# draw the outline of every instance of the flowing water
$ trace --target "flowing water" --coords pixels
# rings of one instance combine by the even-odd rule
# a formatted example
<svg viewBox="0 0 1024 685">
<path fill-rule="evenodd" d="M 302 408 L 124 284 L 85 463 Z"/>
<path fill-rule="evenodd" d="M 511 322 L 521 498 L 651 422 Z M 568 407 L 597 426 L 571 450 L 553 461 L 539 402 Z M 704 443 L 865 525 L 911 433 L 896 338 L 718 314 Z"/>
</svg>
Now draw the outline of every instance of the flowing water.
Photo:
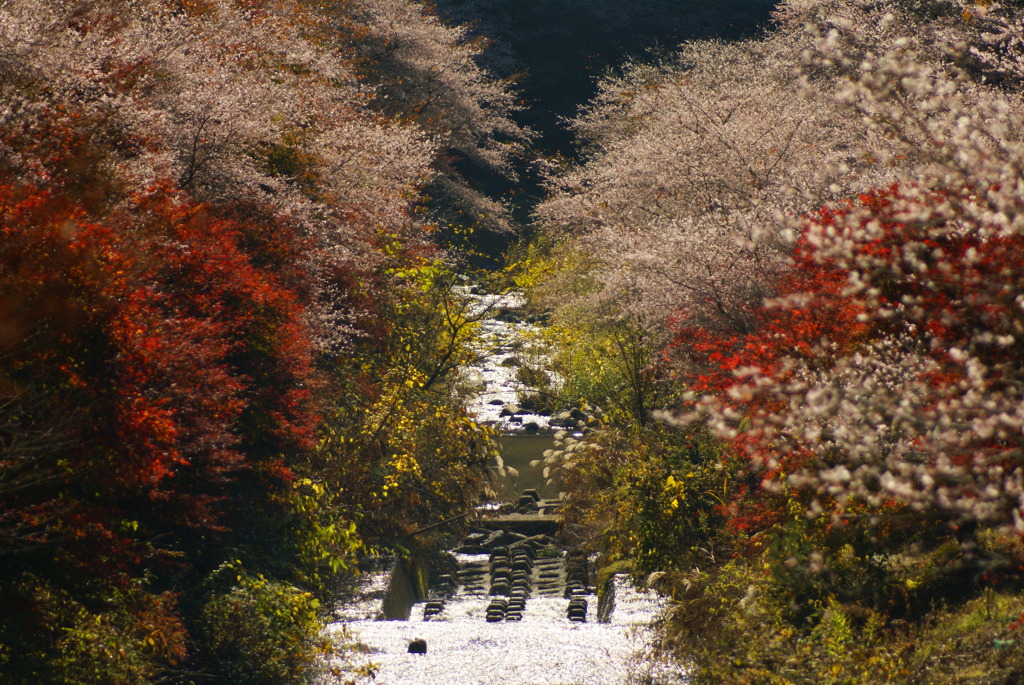
<svg viewBox="0 0 1024 685">
<path fill-rule="evenodd" d="M 354 639 L 366 647 L 365 661 L 378 667 L 374 682 L 383 685 L 585 685 L 664 684 L 685 682 L 671 667 L 642 658 L 649 635 L 648 623 L 659 613 L 663 602 L 651 593 L 637 592 L 625 579 L 615 577 L 616 606 L 609 623 L 597 623 L 591 613 L 586 623 L 571 623 L 565 617 L 566 600 L 560 597 L 530 597 L 521 621 L 487 623 L 484 618 L 490 597 L 482 595 L 457 596 L 448 601 L 442 614 L 423 621 L 425 603 L 416 604 L 408 621 L 351 620 L 336 627 L 346 626 Z M 409 654 L 409 641 L 419 638 L 426 640 L 427 654 Z"/>
<path fill-rule="evenodd" d="M 550 417 L 526 411 L 518 411 L 509 415 L 508 408 L 517 406 L 524 384 L 519 377 L 523 366 L 543 366 L 547 360 L 546 350 L 540 340 L 541 327 L 518 314 L 525 303 L 525 298 L 518 293 L 472 295 L 466 290 L 464 294 L 474 299 L 469 314 L 483 317 L 477 350 L 480 357 L 478 362 L 464 369 L 463 374 L 472 393 L 467 400 L 467 408 L 479 423 L 491 426 L 501 433 L 527 433 L 547 430 L 550 426 Z M 558 377 L 549 371 L 554 383 L 558 384 Z"/>
<path fill-rule="evenodd" d="M 687 681 L 678 667 L 657 662 L 648 655 L 652 622 L 664 608 L 664 600 L 652 592 L 637 591 L 623 575 L 612 578 L 613 608 L 599 623 L 593 587 L 578 587 L 591 581 L 573 581 L 566 550 L 539 552 L 540 542 L 533 549 L 529 566 L 527 587 L 496 592 L 499 572 L 495 567 L 495 551 L 454 554 L 458 567 L 447 590 L 431 589 L 431 602 L 413 603 L 408 620 L 380 620 L 390 577 L 388 571 L 367 574 L 355 601 L 345 606 L 332 630 L 346 635 L 360 650 L 350 665 L 341 666 L 346 675 L 353 666 L 372 665 L 375 676 L 364 681 L 385 685 L 675 685 Z M 504 463 L 491 466 L 507 475 L 496 487 L 500 499 L 513 501 L 528 488 L 536 489 L 543 505 L 559 494 L 545 483 L 539 468 L 528 465 L 551 446 L 550 417 L 522 412 L 516 406 L 523 386 L 516 374 L 521 359 L 535 363 L 544 354 L 532 345 L 538 331 L 537 326 L 507 313 L 522 305 L 521 297 L 514 295 L 476 297 L 476 311 L 504 312 L 507 316 L 484 320 L 480 362 L 463 373 L 473 392 L 466 406 L 479 422 L 493 426 L 498 433 Z M 426 654 L 408 653 L 410 641 L 426 640 Z M 511 568 L 516 568 L 515 548 L 525 540 L 496 550 L 512 550 Z M 494 614 L 496 600 L 503 607 Z M 578 604 L 572 621 L 572 603 Z"/>
</svg>

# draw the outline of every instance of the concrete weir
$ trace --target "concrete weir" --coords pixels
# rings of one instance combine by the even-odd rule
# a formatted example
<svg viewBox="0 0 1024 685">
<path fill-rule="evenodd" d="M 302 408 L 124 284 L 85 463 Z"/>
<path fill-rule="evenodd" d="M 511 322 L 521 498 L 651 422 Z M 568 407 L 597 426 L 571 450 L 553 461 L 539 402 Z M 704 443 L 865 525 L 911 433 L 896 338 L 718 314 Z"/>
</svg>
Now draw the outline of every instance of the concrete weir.
<svg viewBox="0 0 1024 685">
<path fill-rule="evenodd" d="M 482 617 L 486 622 L 521 621 L 528 610 L 531 597 L 568 598 L 568 587 L 578 596 L 590 592 L 586 570 L 574 576 L 567 572 L 567 554 L 550 535 L 543 533 L 529 534 L 500 528 L 496 529 L 480 529 L 469 534 L 455 553 L 458 566 L 456 571 L 457 587 L 449 599 L 460 600 L 476 596 L 490 598 Z M 443 604 L 439 611 L 424 612 L 424 620 L 433 620 L 445 617 Z"/>
<path fill-rule="evenodd" d="M 652 593 L 635 590 L 625 577 L 614 576 L 614 609 L 606 606 L 599 622 L 590 561 L 585 555 L 565 548 L 550 534 L 474 527 L 454 553 L 454 570 L 437 577 L 422 600 L 414 601 L 405 620 L 381 620 L 383 611 L 371 611 L 337 624 L 346 641 L 354 641 L 365 654 L 365 664 L 373 664 L 374 679 L 360 679 L 354 670 L 360 663 L 339 664 L 339 672 L 351 673 L 353 682 L 381 685 L 535 685 L 542 682 L 570 685 L 622 685 L 628 682 L 646 682 L 655 685 L 683 685 L 686 673 L 636 656 L 646 651 L 647 626 L 662 608 L 662 600 Z M 414 597 L 414 581 L 399 566 L 392 566 L 389 579 L 405 602 Z"/>
<path fill-rule="evenodd" d="M 554 514 L 534 515 L 513 513 L 476 520 L 475 525 L 482 529 L 493 531 L 505 530 L 527 535 L 556 535 L 560 522 L 560 517 Z"/>
<path fill-rule="evenodd" d="M 444 587 L 431 588 L 429 600 L 423 614 L 423 621 L 444 620 L 447 616 L 445 610 L 447 603 L 473 597 L 489 597 L 482 617 L 486 622 L 521 621 L 529 612 L 531 598 L 561 599 L 566 603 L 561 612 L 569 622 L 582 623 L 593 617 L 588 612 L 588 595 L 593 595 L 590 564 L 586 556 L 567 549 L 554 538 L 561 520 L 557 513 L 561 500 L 544 500 L 533 490 L 526 490 L 515 505 L 519 508 L 517 512 L 482 516 L 473 521 L 473 529 L 452 552 L 458 565 L 454 576 L 442 577 Z"/>
</svg>

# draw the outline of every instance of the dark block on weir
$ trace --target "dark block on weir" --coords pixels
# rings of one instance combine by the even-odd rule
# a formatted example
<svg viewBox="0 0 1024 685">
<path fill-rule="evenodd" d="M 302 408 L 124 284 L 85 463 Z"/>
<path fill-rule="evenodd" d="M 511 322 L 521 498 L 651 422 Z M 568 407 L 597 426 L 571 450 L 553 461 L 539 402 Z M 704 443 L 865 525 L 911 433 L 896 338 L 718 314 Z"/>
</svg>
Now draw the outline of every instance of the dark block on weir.
<svg viewBox="0 0 1024 685">
<path fill-rule="evenodd" d="M 536 500 L 528 496 L 524 495 L 519 498 L 517 502 L 517 509 L 521 511 L 528 509 L 537 509 Z"/>
</svg>

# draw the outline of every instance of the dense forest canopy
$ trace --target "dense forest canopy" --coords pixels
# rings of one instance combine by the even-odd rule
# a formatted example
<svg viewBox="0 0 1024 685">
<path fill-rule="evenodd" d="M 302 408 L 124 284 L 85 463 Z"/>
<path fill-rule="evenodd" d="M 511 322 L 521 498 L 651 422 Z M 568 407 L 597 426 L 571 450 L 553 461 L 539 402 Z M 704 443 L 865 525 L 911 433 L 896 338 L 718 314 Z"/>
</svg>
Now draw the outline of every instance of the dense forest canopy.
<svg viewBox="0 0 1024 685">
<path fill-rule="evenodd" d="M 0 0 L 0 607 L 0 680 L 12 683 L 298 683 L 333 677 L 325 668 L 341 648 L 323 637 L 330 606 L 367 552 L 430 555 L 445 539 L 431 524 L 463 514 L 484 495 L 494 440 L 465 410 L 458 369 L 472 358 L 478 323 L 463 288 L 467 264 L 508 259 L 488 280 L 522 289 L 544 328 L 551 368 L 535 372 L 549 403 L 585 416 L 586 431 L 557 434 L 544 470 L 566 495 L 565 531 L 611 571 L 626 568 L 674 598 L 658 648 L 690 666 L 695 682 L 1019 682 L 1024 672 L 1021 589 L 1024 578 L 1024 282 L 1024 117 L 1024 15 L 1018 4 L 973 0 L 790 0 L 758 2 L 440 0 L 433 8 L 411 0 Z"/>
</svg>

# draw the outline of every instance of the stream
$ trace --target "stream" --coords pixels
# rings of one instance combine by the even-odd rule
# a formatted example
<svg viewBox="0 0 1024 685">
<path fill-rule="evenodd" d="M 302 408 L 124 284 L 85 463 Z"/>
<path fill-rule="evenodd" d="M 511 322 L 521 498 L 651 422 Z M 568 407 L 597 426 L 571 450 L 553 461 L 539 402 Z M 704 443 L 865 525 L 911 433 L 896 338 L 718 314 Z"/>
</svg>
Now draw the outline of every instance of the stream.
<svg viewBox="0 0 1024 685">
<path fill-rule="evenodd" d="M 651 594 L 636 591 L 625 578 L 615 577 L 616 606 L 609 623 L 570 623 L 565 616 L 566 601 L 559 597 L 530 597 L 521 621 L 486 623 L 487 595 L 458 595 L 448 602 L 442 615 L 423 621 L 425 603 L 414 604 L 409 621 L 383 621 L 365 617 L 342 623 L 366 649 L 365 660 L 379 669 L 373 682 L 388 685 L 624 685 L 683 683 L 668 666 L 643 659 L 649 634 L 648 624 L 660 611 L 661 601 Z M 417 638 L 426 640 L 427 654 L 409 654 L 408 643 Z"/>
<path fill-rule="evenodd" d="M 427 597 L 416 597 L 403 565 L 365 574 L 357 598 L 340 609 L 338 622 L 329 629 L 357 647 L 350 664 L 338 664 L 343 676 L 355 677 L 354 667 L 372 665 L 373 675 L 358 682 L 394 685 L 677 685 L 687 681 L 679 666 L 658 662 L 650 654 L 651 624 L 665 607 L 665 600 L 653 592 L 636 589 L 625 575 L 610 578 L 599 613 L 594 584 L 594 561 L 559 546 L 554 538 L 560 501 L 557 489 L 545 483 L 540 468 L 529 465 L 553 444 L 551 434 L 558 417 L 524 411 L 517 405 L 523 385 L 516 371 L 524 355 L 535 362 L 540 352 L 531 346 L 539 328 L 514 312 L 523 305 L 521 296 L 475 295 L 476 311 L 492 313 L 482 324 L 480 361 L 463 374 L 473 393 L 466 402 L 469 413 L 498 432 L 502 458 L 490 467 L 505 476 L 496 480 L 498 500 L 515 502 L 530 493 L 536 503 L 502 518 L 495 503 L 486 504 L 462 546 L 452 551 L 453 571 L 432 584 Z M 409 653 L 411 641 L 424 640 L 426 653 Z M 398 611 L 400 619 L 383 620 L 384 614 Z"/>
</svg>

